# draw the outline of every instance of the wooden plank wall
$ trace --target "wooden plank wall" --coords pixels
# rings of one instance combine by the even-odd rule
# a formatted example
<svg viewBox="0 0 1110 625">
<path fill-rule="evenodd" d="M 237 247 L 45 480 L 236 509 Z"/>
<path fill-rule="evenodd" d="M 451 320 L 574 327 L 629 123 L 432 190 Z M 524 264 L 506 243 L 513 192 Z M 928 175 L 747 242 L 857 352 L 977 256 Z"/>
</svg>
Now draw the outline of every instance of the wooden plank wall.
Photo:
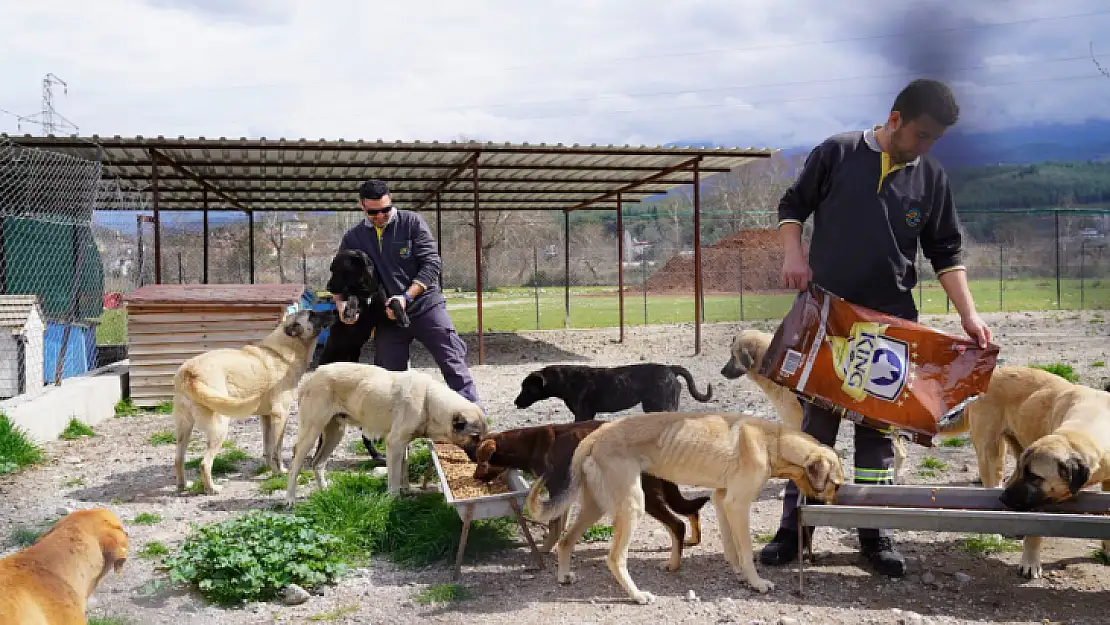
<svg viewBox="0 0 1110 625">
<path fill-rule="evenodd" d="M 218 348 L 237 348 L 263 338 L 275 328 L 285 313 L 286 306 L 272 305 L 237 305 L 221 303 L 208 306 L 195 304 L 143 304 L 128 304 L 128 356 L 130 364 L 130 394 L 135 405 L 149 407 L 173 400 L 173 376 L 184 361 L 195 355 Z"/>
</svg>

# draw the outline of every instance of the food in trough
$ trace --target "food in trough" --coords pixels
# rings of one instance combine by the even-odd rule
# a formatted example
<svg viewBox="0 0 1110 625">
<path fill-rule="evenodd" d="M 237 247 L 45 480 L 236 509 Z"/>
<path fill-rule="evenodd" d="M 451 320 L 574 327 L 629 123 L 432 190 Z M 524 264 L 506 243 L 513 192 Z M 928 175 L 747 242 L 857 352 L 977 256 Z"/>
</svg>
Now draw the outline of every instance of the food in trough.
<svg viewBox="0 0 1110 625">
<path fill-rule="evenodd" d="M 455 445 L 446 443 L 435 443 L 435 452 L 437 456 L 449 489 L 454 499 L 461 500 L 487 496 L 511 492 L 504 473 L 488 483 L 478 480 L 474 478 L 476 464 L 469 459 L 464 450 Z"/>
</svg>

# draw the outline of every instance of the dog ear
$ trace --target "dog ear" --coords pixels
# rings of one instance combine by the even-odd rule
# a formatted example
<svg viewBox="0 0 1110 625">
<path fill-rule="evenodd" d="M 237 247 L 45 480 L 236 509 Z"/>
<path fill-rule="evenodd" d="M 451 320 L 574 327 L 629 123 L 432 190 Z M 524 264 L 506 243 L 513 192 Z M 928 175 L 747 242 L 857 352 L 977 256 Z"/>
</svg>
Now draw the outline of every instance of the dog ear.
<svg viewBox="0 0 1110 625">
<path fill-rule="evenodd" d="M 542 390 L 546 383 L 546 381 L 541 372 L 532 372 L 525 378 L 524 383 L 525 386 L 536 391 Z"/>
<path fill-rule="evenodd" d="M 477 462 L 489 462 L 496 450 L 497 449 L 496 440 L 488 438 L 481 441 L 477 447 L 476 456 Z"/>
<path fill-rule="evenodd" d="M 296 337 L 300 335 L 301 331 L 301 325 L 299 321 L 293 321 L 284 325 L 283 329 L 285 334 L 290 337 Z"/>
<path fill-rule="evenodd" d="M 463 433 L 467 427 L 469 422 L 464 414 L 460 412 L 457 412 L 452 415 L 452 430 L 456 433 Z"/>
<path fill-rule="evenodd" d="M 806 462 L 804 468 L 806 477 L 812 486 L 816 493 L 822 493 L 828 486 L 832 471 L 832 468 L 828 460 L 823 456 L 814 454 Z"/>
<path fill-rule="evenodd" d="M 1069 491 L 1074 495 L 1078 493 L 1085 485 L 1090 478 L 1090 471 L 1088 466 L 1082 460 L 1075 456 L 1073 456 L 1066 461 L 1059 461 L 1059 472 L 1061 479 L 1067 482 Z"/>
<path fill-rule="evenodd" d="M 110 568 L 118 574 L 122 569 L 128 557 L 128 548 L 129 542 L 126 533 L 122 530 L 113 528 L 104 534 L 100 541 L 100 545 L 104 561 L 104 566 L 102 574 L 106 574 Z"/>
<path fill-rule="evenodd" d="M 748 348 L 745 347 L 740 350 L 739 358 L 739 362 L 744 369 L 749 370 L 751 369 L 754 363 L 754 359 Z"/>
</svg>

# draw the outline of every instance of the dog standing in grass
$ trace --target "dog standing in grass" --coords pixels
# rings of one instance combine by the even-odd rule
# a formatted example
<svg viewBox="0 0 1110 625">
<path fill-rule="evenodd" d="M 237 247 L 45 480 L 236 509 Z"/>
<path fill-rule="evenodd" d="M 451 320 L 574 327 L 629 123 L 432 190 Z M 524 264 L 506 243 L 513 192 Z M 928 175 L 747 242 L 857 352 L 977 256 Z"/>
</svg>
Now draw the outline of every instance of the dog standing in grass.
<svg viewBox="0 0 1110 625">
<path fill-rule="evenodd" d="M 461 446 L 471 444 L 487 434 L 485 415 L 480 407 L 429 374 L 414 370 L 395 372 L 374 365 L 344 362 L 338 362 L 320 366 L 303 378 L 298 392 L 299 428 L 289 472 L 287 503 L 292 506 L 295 500 L 298 473 L 310 448 L 323 432 L 323 440 L 311 463 L 317 487 L 327 488 L 325 469 L 328 459 L 343 437 L 347 423 L 360 426 L 366 436 L 385 439 L 389 495 L 398 495 L 407 476 L 407 447 L 412 440 L 419 437 Z"/>
<path fill-rule="evenodd" d="M 259 415 L 261 419 L 264 461 L 276 475 L 285 471 L 280 458 L 287 416 L 292 404 L 298 382 L 307 369 L 317 338 L 323 330 L 335 323 L 337 316 L 333 311 L 300 310 L 289 314 L 263 339 L 240 348 L 222 348 L 208 351 L 186 360 L 179 368 L 174 378 L 173 414 L 176 434 L 176 452 L 174 464 L 179 491 L 188 488 L 184 471 L 185 456 L 194 425 L 198 424 L 207 436 L 207 446 L 200 467 L 205 492 L 211 495 L 220 492 L 212 477 L 212 464 L 226 437 L 230 419 Z"/>
</svg>

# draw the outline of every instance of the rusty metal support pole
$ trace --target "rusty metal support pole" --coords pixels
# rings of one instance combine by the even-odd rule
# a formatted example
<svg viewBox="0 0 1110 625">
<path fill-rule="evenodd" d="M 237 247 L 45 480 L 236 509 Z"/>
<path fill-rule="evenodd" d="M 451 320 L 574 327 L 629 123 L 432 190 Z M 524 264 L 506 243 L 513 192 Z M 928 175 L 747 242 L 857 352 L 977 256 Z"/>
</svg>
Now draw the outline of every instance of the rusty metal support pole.
<svg viewBox="0 0 1110 625">
<path fill-rule="evenodd" d="M 482 239 L 479 199 L 479 169 L 476 160 L 473 167 L 473 191 L 475 235 L 475 262 L 477 301 L 477 319 L 479 364 L 484 364 L 484 337 L 483 318 Z"/>
<path fill-rule="evenodd" d="M 569 231 L 569 212 L 564 210 L 564 304 L 565 308 L 564 313 L 564 327 L 569 330 L 570 324 L 570 254 Z"/>
<path fill-rule="evenodd" d="M 1056 289 L 1058 309 L 1062 309 L 1061 274 L 1061 246 L 1059 226 L 1059 210 L 1053 211 L 1054 219 L 1055 241 L 1055 273 Z"/>
<path fill-rule="evenodd" d="M 436 232 L 437 254 L 440 258 L 441 262 L 441 269 L 438 276 L 439 287 L 441 292 L 443 288 L 442 251 L 442 214 L 441 193 L 436 193 Z"/>
<path fill-rule="evenodd" d="M 249 267 L 249 284 L 255 284 L 255 241 L 254 224 L 253 211 L 247 211 L 248 225 L 248 245 Z"/>
<path fill-rule="evenodd" d="M 202 267 L 202 284 L 209 284 L 209 211 L 208 204 L 207 189 L 202 189 L 203 224 Z"/>
<path fill-rule="evenodd" d="M 624 244 L 623 213 L 622 194 L 617 193 L 617 217 L 616 221 L 617 233 L 618 269 L 618 296 L 619 318 L 619 342 L 623 342 L 625 334 L 624 319 L 624 274 L 623 270 L 624 256 Z"/>
<path fill-rule="evenodd" d="M 158 167 L 157 158 L 154 151 L 151 150 L 151 184 L 153 219 L 154 257 L 154 262 L 155 284 L 161 284 L 161 247 L 160 224 L 159 199 L 158 176 Z"/>
<path fill-rule="evenodd" d="M 695 344 L 694 355 L 700 354 L 701 344 L 701 327 L 703 310 L 702 289 L 701 241 L 700 232 L 700 183 L 699 168 L 700 160 L 695 160 L 693 164 L 693 216 L 694 275 L 695 319 Z"/>
</svg>

